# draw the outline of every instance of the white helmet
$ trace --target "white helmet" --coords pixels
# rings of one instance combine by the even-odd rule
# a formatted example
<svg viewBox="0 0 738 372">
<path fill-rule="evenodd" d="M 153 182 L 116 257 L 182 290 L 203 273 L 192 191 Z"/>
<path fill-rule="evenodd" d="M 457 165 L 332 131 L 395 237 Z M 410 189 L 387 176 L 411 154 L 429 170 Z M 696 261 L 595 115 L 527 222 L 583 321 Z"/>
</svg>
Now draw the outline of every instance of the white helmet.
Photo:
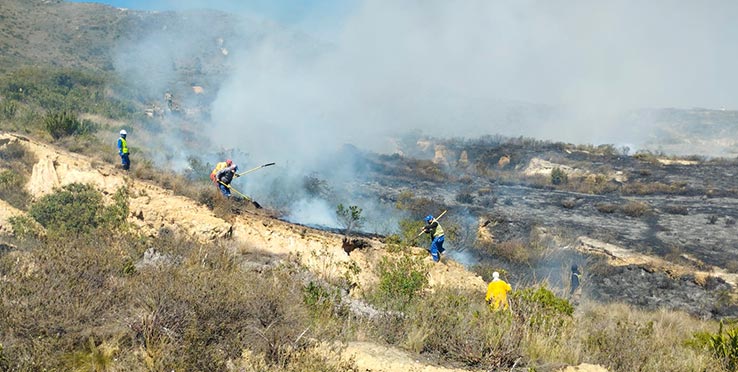
<svg viewBox="0 0 738 372">
<path fill-rule="evenodd" d="M 127 135 L 127 134 L 126 130 L 123 129 L 120 131 L 120 135 Z"/>
</svg>

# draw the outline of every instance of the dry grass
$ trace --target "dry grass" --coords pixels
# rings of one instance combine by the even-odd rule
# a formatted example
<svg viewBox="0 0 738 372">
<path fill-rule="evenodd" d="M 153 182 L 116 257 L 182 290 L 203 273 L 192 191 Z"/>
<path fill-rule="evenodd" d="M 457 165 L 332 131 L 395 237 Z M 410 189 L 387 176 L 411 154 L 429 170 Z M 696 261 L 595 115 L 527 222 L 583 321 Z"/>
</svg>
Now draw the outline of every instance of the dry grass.
<svg viewBox="0 0 738 372">
<path fill-rule="evenodd" d="M 0 344 L 12 370 L 69 370 L 89 367 L 90 356 L 107 349 L 107 370 L 225 370 L 228 360 L 238 360 L 247 349 L 274 370 L 294 371 L 313 366 L 319 370 L 346 370 L 327 362 L 323 365 L 311 350 L 314 340 L 322 336 L 313 330 L 309 310 L 301 300 L 303 289 L 300 281 L 295 279 L 293 270 L 276 270 L 259 275 L 241 269 L 240 258 L 221 246 L 206 246 L 180 239 L 145 239 L 133 236 L 108 233 L 86 238 L 52 237 L 44 241 L 26 240 L 18 243 L 18 251 L 0 256 L 0 271 L 5 278 L 0 307 Z M 153 247 L 167 259 L 161 264 L 135 267 L 130 264 L 139 260 L 147 247 Z M 27 264 L 21 271 L 15 263 L 21 255 Z"/>
<path fill-rule="evenodd" d="M 715 328 L 714 324 L 697 320 L 686 314 L 664 310 L 653 312 L 640 311 L 629 306 L 617 304 L 603 305 L 592 303 L 586 303 L 582 305 L 576 324 L 579 351 L 582 362 L 598 363 L 613 371 L 724 371 L 717 361 L 703 350 L 695 349 L 686 345 L 696 332 Z"/>
</svg>

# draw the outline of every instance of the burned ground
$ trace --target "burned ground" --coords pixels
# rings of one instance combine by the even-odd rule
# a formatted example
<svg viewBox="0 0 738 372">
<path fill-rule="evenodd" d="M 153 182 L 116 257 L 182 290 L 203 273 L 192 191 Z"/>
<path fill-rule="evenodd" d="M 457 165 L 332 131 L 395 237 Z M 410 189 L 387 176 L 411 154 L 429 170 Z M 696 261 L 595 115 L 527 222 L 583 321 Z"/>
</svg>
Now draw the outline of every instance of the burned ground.
<svg viewBox="0 0 738 372">
<path fill-rule="evenodd" d="M 584 148 L 565 144 L 519 139 L 488 138 L 474 141 L 438 141 L 421 149 L 404 149 L 405 155 L 382 156 L 366 155 L 371 166 L 364 186 L 382 198 L 396 201 L 410 189 L 415 198 L 431 199 L 449 209 L 451 215 L 467 214 L 475 220 L 493 219 L 490 230 L 496 242 L 528 240 L 534 230 L 541 228 L 556 232 L 564 243 L 582 235 L 696 270 L 721 270 L 731 273 L 738 272 L 736 261 L 738 254 L 738 183 L 734 180 L 738 170 L 738 159 L 662 158 L 647 152 L 629 156 L 610 146 Z M 712 286 L 637 267 L 621 268 L 592 275 L 587 288 L 593 298 L 623 301 L 650 308 L 662 306 L 683 309 L 703 317 L 738 315 L 738 310 L 725 296 L 733 290 L 728 283 Z M 516 279 L 525 280 L 531 276 L 548 277 L 554 282 L 560 282 L 562 266 L 566 271 L 567 263 L 587 257 L 548 257 L 532 266 L 506 262 L 466 241 L 460 244 L 458 240 L 449 244 L 454 249 L 473 254 L 481 262 L 493 263 L 513 272 Z M 570 170 L 568 183 L 553 186 L 549 175 L 525 175 L 533 159 L 542 159 Z M 627 283 L 635 283 L 626 291 L 619 289 Z M 565 244 L 561 243 L 556 249 L 566 249 Z M 418 160 L 414 157 L 434 160 Z"/>
</svg>

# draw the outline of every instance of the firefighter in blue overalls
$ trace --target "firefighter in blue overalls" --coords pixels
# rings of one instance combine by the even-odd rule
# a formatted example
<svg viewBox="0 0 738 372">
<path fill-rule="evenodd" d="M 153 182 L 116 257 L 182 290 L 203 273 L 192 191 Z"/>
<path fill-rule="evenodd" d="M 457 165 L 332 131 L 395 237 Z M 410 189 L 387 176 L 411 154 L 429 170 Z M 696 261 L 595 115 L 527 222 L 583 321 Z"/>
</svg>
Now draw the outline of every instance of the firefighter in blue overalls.
<svg viewBox="0 0 738 372">
<path fill-rule="evenodd" d="M 426 224 L 422 231 L 430 235 L 432 239 L 429 251 L 431 255 L 434 262 L 440 262 L 440 254 L 446 250 L 443 248 L 444 238 L 444 230 L 438 222 L 432 215 L 428 215 L 425 219 Z"/>
</svg>

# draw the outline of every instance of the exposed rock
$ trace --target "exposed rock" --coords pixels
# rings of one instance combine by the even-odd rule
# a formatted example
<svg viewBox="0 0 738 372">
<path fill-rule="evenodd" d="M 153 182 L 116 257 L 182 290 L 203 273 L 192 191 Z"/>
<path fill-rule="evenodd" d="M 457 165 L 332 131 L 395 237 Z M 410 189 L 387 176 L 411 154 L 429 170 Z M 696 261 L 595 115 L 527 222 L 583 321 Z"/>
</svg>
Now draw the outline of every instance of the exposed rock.
<svg viewBox="0 0 738 372">
<path fill-rule="evenodd" d="M 409 353 L 385 346 L 367 342 L 350 342 L 343 354 L 348 358 L 352 356 L 360 371 L 383 372 L 468 372 L 471 370 L 466 369 L 446 368 L 446 367 L 430 365 L 412 357 Z"/>
<path fill-rule="evenodd" d="M 494 235 L 491 229 L 493 227 L 497 224 L 485 218 L 479 218 L 479 226 L 477 232 L 477 241 L 481 243 L 494 243 Z"/>
<path fill-rule="evenodd" d="M 447 161 L 448 155 L 448 150 L 445 145 L 436 145 L 433 160 L 432 158 L 433 163 L 445 166 L 449 165 L 448 159 Z"/>
<path fill-rule="evenodd" d="M 602 366 L 589 364 L 588 363 L 584 363 L 577 366 L 568 366 L 558 371 L 561 372 L 608 372 L 608 370 Z"/>
<path fill-rule="evenodd" d="M 467 151 L 462 151 L 458 161 L 458 166 L 463 167 L 465 167 L 469 165 L 468 155 Z"/>
<path fill-rule="evenodd" d="M 60 185 L 59 179 L 56 173 L 53 159 L 48 156 L 39 156 L 39 161 L 33 165 L 31 177 L 27 187 L 30 194 L 37 198 L 47 194 L 52 193 L 54 189 L 59 187 Z"/>
<path fill-rule="evenodd" d="M 674 159 L 658 158 L 656 159 L 660 164 L 667 165 L 698 165 L 699 161 L 694 160 Z"/>
<path fill-rule="evenodd" d="M 152 247 L 147 249 L 144 253 L 143 257 L 137 262 L 135 264 L 136 269 L 140 270 L 146 267 L 159 267 L 171 265 L 176 262 L 175 258 L 170 255 L 164 254 L 159 253 L 156 249 Z"/>
<path fill-rule="evenodd" d="M 535 176 L 537 175 L 550 176 L 554 168 L 559 168 L 568 175 L 583 175 L 584 171 L 570 167 L 565 165 L 553 163 L 539 158 L 532 158 L 523 172 L 526 176 Z"/>
<path fill-rule="evenodd" d="M 503 169 L 510 163 L 510 158 L 508 155 L 504 155 L 500 157 L 497 163 L 498 167 L 498 168 Z"/>
</svg>

